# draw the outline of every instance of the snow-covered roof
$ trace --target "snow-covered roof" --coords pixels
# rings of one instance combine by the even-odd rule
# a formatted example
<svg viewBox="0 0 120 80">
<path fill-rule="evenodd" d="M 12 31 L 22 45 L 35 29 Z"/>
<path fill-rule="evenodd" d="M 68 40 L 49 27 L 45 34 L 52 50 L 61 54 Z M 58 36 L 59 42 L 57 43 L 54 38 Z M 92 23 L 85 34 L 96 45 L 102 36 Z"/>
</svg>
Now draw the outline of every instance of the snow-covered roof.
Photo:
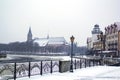
<svg viewBox="0 0 120 80">
<path fill-rule="evenodd" d="M 39 40 L 38 38 L 37 40 L 33 41 L 39 44 L 39 46 L 46 46 L 48 44 L 48 40 L 46 38 L 45 40 L 43 39 Z"/>
<path fill-rule="evenodd" d="M 54 45 L 59 45 L 66 44 L 67 43 L 64 37 L 52 37 L 48 38 L 38 38 L 33 41 L 36 42 L 40 45 L 39 46 Z"/>
<path fill-rule="evenodd" d="M 54 37 L 47 39 L 49 40 L 48 45 L 57 44 L 65 44 L 66 40 L 65 41 L 64 37 Z"/>
</svg>

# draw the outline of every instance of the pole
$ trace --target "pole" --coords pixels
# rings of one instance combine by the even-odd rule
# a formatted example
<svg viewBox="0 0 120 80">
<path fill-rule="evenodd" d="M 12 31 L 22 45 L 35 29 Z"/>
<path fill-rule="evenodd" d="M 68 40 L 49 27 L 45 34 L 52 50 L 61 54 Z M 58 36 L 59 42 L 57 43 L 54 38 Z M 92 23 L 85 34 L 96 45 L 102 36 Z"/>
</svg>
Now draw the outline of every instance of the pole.
<svg viewBox="0 0 120 80">
<path fill-rule="evenodd" d="M 73 41 L 71 41 L 71 61 L 70 68 L 70 72 L 73 72 Z"/>
<path fill-rule="evenodd" d="M 29 66 L 28 64 L 29 68 L 28 66 L 29 73 L 28 71 L 28 76 L 30 79 L 31 73 L 31 62 L 29 60 Z"/>
<path fill-rule="evenodd" d="M 41 60 L 41 64 L 40 73 L 41 76 L 43 74 L 42 69 L 42 64 L 43 64 Z"/>
<path fill-rule="evenodd" d="M 16 61 L 14 64 L 14 80 L 16 80 Z"/>
</svg>

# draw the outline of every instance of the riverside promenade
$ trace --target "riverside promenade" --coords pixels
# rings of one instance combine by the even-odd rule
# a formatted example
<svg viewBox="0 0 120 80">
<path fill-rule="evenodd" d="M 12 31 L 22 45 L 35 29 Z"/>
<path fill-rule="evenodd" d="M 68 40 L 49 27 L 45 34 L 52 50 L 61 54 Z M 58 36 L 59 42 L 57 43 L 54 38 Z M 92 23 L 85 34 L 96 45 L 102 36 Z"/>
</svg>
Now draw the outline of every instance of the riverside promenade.
<svg viewBox="0 0 120 80">
<path fill-rule="evenodd" d="M 31 78 L 25 77 L 16 79 L 19 80 L 120 80 L 120 74 L 119 76 L 120 72 L 120 67 L 112 66 L 93 66 L 95 67 L 90 67 L 79 69 L 74 70 L 74 72 L 72 73 L 68 71 L 69 72 L 61 73 L 57 72 L 50 74 L 45 74 L 41 76 L 41 75 L 32 76 Z"/>
<path fill-rule="evenodd" d="M 20 54 L 18 59 L 17 55 L 16 54 L 17 60 L 13 59 L 9 60 L 1 60 L 0 63 L 2 63 L 0 67 L 0 71 L 1 79 L 12 79 L 16 80 L 16 79 L 24 77 L 28 77 L 31 78 L 32 76 L 48 74 L 50 73 L 53 74 L 56 72 L 58 72 L 63 73 L 68 71 L 69 73 L 70 67 L 70 57 L 68 56 L 64 57 L 64 56 L 59 57 L 61 56 L 55 57 L 57 56 L 48 57 L 48 61 L 47 58 L 43 60 L 41 56 L 40 57 L 36 56 L 33 57 L 32 55 L 26 58 L 27 57 L 23 57 L 26 55 L 20 57 Z M 108 63 L 112 65 L 115 63 L 112 63 L 116 60 L 112 59 L 112 62 L 110 57 L 110 59 L 105 58 L 104 60 L 99 57 L 91 56 L 74 56 L 73 61 L 73 68 L 74 70 L 79 69 L 91 67 L 96 66 L 100 66 L 107 65 Z M 15 55 L 14 56 L 15 58 Z M 106 61 L 107 60 L 109 61 Z"/>
</svg>

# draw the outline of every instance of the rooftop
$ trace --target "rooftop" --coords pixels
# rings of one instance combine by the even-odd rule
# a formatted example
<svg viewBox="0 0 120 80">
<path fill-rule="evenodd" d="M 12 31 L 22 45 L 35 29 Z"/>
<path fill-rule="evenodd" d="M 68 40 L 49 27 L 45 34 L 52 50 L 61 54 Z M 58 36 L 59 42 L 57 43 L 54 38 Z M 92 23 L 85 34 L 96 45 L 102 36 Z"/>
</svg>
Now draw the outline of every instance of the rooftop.
<svg viewBox="0 0 120 80">
<path fill-rule="evenodd" d="M 33 41 L 36 42 L 40 45 L 39 46 L 54 45 L 60 45 L 67 44 L 67 43 L 64 37 L 51 37 L 47 38 L 38 38 Z"/>
</svg>

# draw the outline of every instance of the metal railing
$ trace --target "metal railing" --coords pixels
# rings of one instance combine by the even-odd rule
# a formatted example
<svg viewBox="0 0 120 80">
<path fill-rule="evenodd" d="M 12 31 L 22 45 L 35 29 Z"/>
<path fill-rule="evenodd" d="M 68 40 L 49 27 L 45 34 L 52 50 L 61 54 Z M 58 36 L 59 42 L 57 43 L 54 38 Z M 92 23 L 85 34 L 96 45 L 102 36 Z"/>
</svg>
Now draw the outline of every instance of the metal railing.
<svg viewBox="0 0 120 80">
<path fill-rule="evenodd" d="M 28 77 L 30 78 L 31 76 L 38 75 L 42 75 L 48 73 L 59 72 L 60 66 L 60 61 L 52 60 L 45 60 L 41 61 L 4 61 L 0 62 L 0 76 L 5 78 L 6 77 L 8 79 L 12 79 L 16 80 L 16 78 L 25 77 L 29 76 Z M 74 69 L 83 68 L 89 67 L 93 66 L 100 65 L 100 61 L 98 60 L 91 59 L 93 60 L 81 58 L 82 59 L 75 59 L 77 58 L 73 59 L 73 67 Z"/>
<path fill-rule="evenodd" d="M 7 76 L 8 77 L 9 75 L 9 78 L 14 78 L 12 79 L 16 80 L 16 78 L 25 77 L 27 76 L 30 77 L 34 75 L 41 75 L 47 73 L 59 72 L 59 61 L 50 60 L 48 61 L 41 61 L 29 62 L 31 61 L 27 62 L 23 62 L 19 63 L 21 62 L 17 63 L 19 62 L 9 63 L 2 63 L 0 66 L 0 73 L 1 77 Z"/>
</svg>

